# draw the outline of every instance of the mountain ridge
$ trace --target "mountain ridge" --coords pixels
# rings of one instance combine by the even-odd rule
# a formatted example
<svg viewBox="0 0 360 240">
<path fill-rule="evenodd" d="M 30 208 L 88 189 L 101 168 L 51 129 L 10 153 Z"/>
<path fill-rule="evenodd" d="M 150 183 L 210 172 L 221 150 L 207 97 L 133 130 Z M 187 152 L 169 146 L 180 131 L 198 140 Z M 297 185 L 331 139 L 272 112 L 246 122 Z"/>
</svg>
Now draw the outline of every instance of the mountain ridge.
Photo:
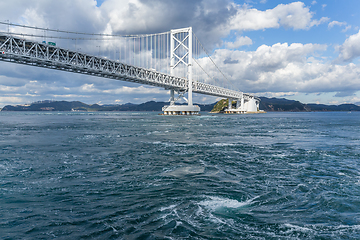
<svg viewBox="0 0 360 240">
<path fill-rule="evenodd" d="M 108 104 L 104 105 L 94 104 L 86 104 L 79 101 L 52 101 L 47 100 L 43 101 L 40 101 L 29 104 L 23 105 L 7 105 L 3 107 L 1 111 L 162 111 L 162 107 L 170 103 L 165 102 L 161 102 L 149 101 L 144 103 L 138 104 L 127 103 L 120 105 L 113 104 L 115 105 Z M 200 107 L 202 111 L 210 111 L 216 103 L 212 104 L 195 104 Z"/>
<path fill-rule="evenodd" d="M 25 105 L 8 105 L 3 107 L 0 111 L 162 111 L 162 107 L 169 104 L 168 102 L 160 102 L 150 101 L 139 104 L 128 103 L 119 105 L 120 104 L 108 104 L 104 105 L 94 104 L 86 104 L 79 101 L 54 101 L 47 100 L 43 101 L 40 101 Z M 360 106 L 353 104 L 330 105 L 310 103 L 311 104 L 305 104 L 295 100 L 290 100 L 283 98 L 272 98 L 260 97 L 261 100 L 260 105 L 260 109 L 269 112 L 300 112 L 323 111 L 360 111 Z M 213 103 L 211 104 L 196 104 L 202 109 L 200 110 L 210 112 L 217 103 Z"/>
<path fill-rule="evenodd" d="M 272 98 L 260 97 L 261 101 L 260 102 L 260 109 L 268 112 L 273 111 L 281 111 L 300 112 L 323 111 L 360 111 L 360 106 L 353 104 L 328 105 L 322 104 L 317 104 L 313 103 L 305 104 L 295 100 L 290 100 L 283 98 Z"/>
</svg>

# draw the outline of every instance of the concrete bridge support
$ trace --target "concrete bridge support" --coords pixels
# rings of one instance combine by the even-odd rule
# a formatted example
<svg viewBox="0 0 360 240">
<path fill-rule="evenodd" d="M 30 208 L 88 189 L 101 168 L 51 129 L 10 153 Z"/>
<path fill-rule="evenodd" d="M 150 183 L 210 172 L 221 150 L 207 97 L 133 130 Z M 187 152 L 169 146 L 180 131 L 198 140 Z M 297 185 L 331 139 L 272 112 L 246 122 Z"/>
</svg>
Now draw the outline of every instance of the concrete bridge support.
<svg viewBox="0 0 360 240">
<path fill-rule="evenodd" d="M 233 99 L 229 98 L 228 101 L 228 110 L 232 111 L 230 110 L 232 110 L 232 105 Z"/>
</svg>

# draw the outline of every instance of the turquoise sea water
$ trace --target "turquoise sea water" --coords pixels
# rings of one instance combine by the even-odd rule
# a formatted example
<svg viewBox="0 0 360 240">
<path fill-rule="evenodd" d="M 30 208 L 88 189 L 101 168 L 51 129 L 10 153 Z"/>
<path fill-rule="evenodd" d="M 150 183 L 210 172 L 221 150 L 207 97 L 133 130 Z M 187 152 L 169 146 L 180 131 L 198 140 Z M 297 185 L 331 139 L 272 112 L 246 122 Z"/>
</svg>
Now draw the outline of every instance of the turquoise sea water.
<svg viewBox="0 0 360 240">
<path fill-rule="evenodd" d="M 0 112 L 0 239 L 360 239 L 360 113 L 355 112 L 301 113 L 272 113 L 252 115 L 222 115 L 204 114 L 200 116 L 160 116 L 156 113 L 79 113 Z"/>
</svg>

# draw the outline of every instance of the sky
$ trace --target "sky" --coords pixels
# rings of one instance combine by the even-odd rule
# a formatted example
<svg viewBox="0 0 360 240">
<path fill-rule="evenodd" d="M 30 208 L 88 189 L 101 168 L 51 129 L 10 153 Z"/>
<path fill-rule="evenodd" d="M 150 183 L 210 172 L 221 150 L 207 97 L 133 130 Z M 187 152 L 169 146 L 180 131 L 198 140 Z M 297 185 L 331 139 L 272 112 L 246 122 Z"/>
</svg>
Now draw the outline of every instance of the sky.
<svg viewBox="0 0 360 240">
<path fill-rule="evenodd" d="M 352 103 L 360 105 L 360 6 L 359 0 L 318 0 L 298 1 L 254 0 L 241 1 L 229 0 L 86 0 L 0 0 L 1 15 L 0 22 L 8 22 L 52 29 L 92 33 L 124 34 L 143 34 L 164 32 L 174 29 L 192 26 L 196 35 L 221 70 L 238 90 L 260 96 L 292 99 L 307 103 L 335 104 Z M 0 62 L 0 107 L 7 105 L 26 104 L 42 100 L 54 100 L 81 101 L 87 103 L 111 104 L 140 103 L 148 101 L 169 101 L 169 91 L 159 88 L 96 77 L 33 67 L 4 62 Z M 194 103 L 214 103 L 217 98 L 194 93 Z M 67 48 L 75 48 L 91 53 L 91 49 L 84 43 L 78 42 L 74 45 L 61 46 Z M 0 31 L 19 32 L 19 28 L 10 28 L 0 23 Z"/>
</svg>

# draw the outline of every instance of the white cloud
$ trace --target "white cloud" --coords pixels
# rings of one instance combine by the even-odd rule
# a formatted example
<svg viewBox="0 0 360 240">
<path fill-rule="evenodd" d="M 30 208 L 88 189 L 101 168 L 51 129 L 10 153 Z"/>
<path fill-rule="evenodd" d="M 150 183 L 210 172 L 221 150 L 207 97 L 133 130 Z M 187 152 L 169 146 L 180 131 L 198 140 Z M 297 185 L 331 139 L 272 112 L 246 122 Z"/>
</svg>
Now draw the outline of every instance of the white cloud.
<svg viewBox="0 0 360 240">
<path fill-rule="evenodd" d="M 103 18 L 107 18 L 107 24 L 106 29 L 114 33 L 121 34 L 138 34 L 163 32 L 172 29 L 182 28 L 192 26 L 198 37 L 204 39 L 203 43 L 205 46 L 209 44 L 220 43 L 219 37 L 226 36 L 230 30 L 228 26 L 231 18 L 237 11 L 236 6 L 228 1 L 221 0 L 173 1 L 158 0 L 154 1 L 132 0 L 108 0 L 100 6 Z"/>
<path fill-rule="evenodd" d="M 0 97 L 0 104 L 1 102 L 3 106 L 8 105 L 16 105 L 21 103 L 25 103 L 27 102 L 27 98 L 19 96 L 3 97 L 4 96 Z"/>
<path fill-rule="evenodd" d="M 333 21 L 328 24 L 328 28 L 330 29 L 335 26 L 345 26 L 348 24 L 345 22 Z"/>
<path fill-rule="evenodd" d="M 328 21 L 331 19 L 327 17 L 323 17 L 319 20 L 315 20 L 311 21 L 310 26 L 310 27 L 317 26 L 324 23 L 328 22 Z"/>
<path fill-rule="evenodd" d="M 352 28 L 352 26 L 351 25 L 347 25 L 349 26 L 345 26 L 347 27 L 340 32 L 346 32 Z"/>
<path fill-rule="evenodd" d="M 80 0 L 66 1 L 68 0 L 59 1 L 37 0 L 23 1 L 17 0 L 19 4 L 12 3 L 7 5 L 5 9 L 12 15 L 9 19 L 13 22 L 28 24 L 33 26 L 46 27 L 55 29 L 78 30 L 80 29 L 84 32 L 94 32 L 94 30 L 99 31 L 104 27 L 104 19 L 102 18 L 100 10 L 96 6 L 96 1 L 92 0 Z"/>
<path fill-rule="evenodd" d="M 354 103 L 360 106 L 360 97 L 356 96 L 353 97 L 347 102 Z"/>
<path fill-rule="evenodd" d="M 157 26 L 160 24 L 155 21 L 164 21 L 165 12 L 161 13 L 163 6 L 158 2 L 154 2 L 151 7 L 147 5 L 138 0 L 126 0 L 120 1 L 112 0 L 108 0 L 102 4 L 101 8 L 103 15 L 107 17 L 108 21 L 107 28 L 112 30 L 110 32 L 118 33 L 147 32 L 149 26 Z"/>
<path fill-rule="evenodd" d="M 338 65 L 328 62 L 324 62 L 316 57 L 318 53 L 326 50 L 326 45 L 293 43 L 293 44 L 282 43 L 283 44 L 278 43 L 271 46 L 263 45 L 259 47 L 256 51 L 247 52 L 243 51 L 217 50 L 213 57 L 235 85 L 241 90 L 246 92 L 267 93 L 296 93 L 300 92 L 304 93 L 323 92 L 344 92 L 360 90 L 360 67 L 354 64 L 342 65 Z M 225 64 L 219 60 L 229 58 L 233 60 L 233 64 Z"/>
<path fill-rule="evenodd" d="M 146 94 L 158 94 L 163 92 L 164 91 L 159 88 L 151 87 L 140 86 L 136 87 L 130 87 L 122 86 L 122 87 L 114 89 L 110 89 L 102 91 L 105 93 L 113 94 L 117 95 L 118 94 L 127 94 L 125 95 L 131 94 L 135 94 L 139 95 Z"/>
<path fill-rule="evenodd" d="M 233 42 L 228 42 L 226 43 L 226 47 L 230 49 L 236 49 L 242 46 L 248 45 L 252 45 L 253 42 L 252 41 L 249 37 L 245 36 L 246 37 L 240 36 Z"/>
<path fill-rule="evenodd" d="M 274 97 L 277 98 L 282 98 L 290 96 L 294 96 L 298 95 L 298 92 L 261 92 L 261 96 L 272 98 Z"/>
<path fill-rule="evenodd" d="M 305 6 L 305 4 L 301 2 L 295 2 L 288 4 L 280 4 L 273 9 L 271 9 L 264 11 L 260 11 L 254 8 L 250 9 L 245 6 L 239 9 L 237 15 L 233 18 L 232 22 L 232 28 L 242 31 L 257 30 L 265 29 L 270 28 L 277 28 L 281 27 L 288 28 L 293 28 L 294 30 L 303 29 L 308 29 L 314 26 L 316 26 L 329 20 L 328 18 L 324 17 L 319 20 L 312 20 L 314 13 L 310 12 L 309 8 Z"/>
<path fill-rule="evenodd" d="M 89 93 L 100 92 L 99 90 L 94 87 L 94 84 L 84 84 L 84 85 L 80 87 L 81 92 L 85 92 Z"/>
<path fill-rule="evenodd" d="M 352 35 L 348 38 L 345 41 L 339 48 L 339 56 L 338 60 L 341 61 L 350 61 L 360 56 L 360 31 L 356 34 Z"/>
</svg>

